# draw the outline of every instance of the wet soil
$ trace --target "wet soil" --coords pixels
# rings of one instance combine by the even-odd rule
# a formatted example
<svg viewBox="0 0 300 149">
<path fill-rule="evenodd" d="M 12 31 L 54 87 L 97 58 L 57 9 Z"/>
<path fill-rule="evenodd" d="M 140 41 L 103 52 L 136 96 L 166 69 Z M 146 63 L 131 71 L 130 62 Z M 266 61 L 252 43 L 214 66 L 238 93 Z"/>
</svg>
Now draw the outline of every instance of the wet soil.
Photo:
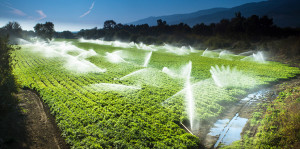
<svg viewBox="0 0 300 149">
<path fill-rule="evenodd" d="M 37 94 L 29 90 L 21 90 L 14 96 L 19 100 L 15 104 L 17 105 L 9 105 L 13 107 L 0 114 L 0 149 L 49 149 L 67 149 L 71 147 L 67 144 L 64 140 L 59 129 L 56 124 L 54 117 L 50 114 L 49 107 L 45 106 Z"/>
</svg>

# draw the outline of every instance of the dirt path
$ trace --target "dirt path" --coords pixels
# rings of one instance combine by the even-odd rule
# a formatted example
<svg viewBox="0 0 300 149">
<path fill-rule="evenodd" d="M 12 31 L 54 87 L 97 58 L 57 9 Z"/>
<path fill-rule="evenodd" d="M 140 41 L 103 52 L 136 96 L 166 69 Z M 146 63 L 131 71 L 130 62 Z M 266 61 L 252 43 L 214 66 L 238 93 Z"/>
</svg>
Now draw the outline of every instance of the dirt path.
<svg viewBox="0 0 300 149">
<path fill-rule="evenodd" d="M 57 127 L 54 120 L 53 116 L 51 116 L 48 108 L 44 106 L 39 97 L 33 92 L 29 90 L 20 90 L 16 97 L 18 97 L 19 101 L 15 108 L 11 109 L 7 112 L 1 114 L 0 123 L 0 149 L 9 148 L 9 149 L 13 148 L 44 149 L 66 149 L 70 148 L 65 142 L 63 138 L 61 137 L 61 133 Z"/>
</svg>

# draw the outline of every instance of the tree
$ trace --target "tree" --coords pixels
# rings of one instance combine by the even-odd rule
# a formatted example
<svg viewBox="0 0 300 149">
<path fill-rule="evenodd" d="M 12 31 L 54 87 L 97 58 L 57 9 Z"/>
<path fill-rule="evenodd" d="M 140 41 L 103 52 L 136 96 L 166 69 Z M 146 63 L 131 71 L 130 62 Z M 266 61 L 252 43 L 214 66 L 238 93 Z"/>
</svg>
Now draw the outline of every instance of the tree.
<svg viewBox="0 0 300 149">
<path fill-rule="evenodd" d="M 112 29 L 116 26 L 116 22 L 112 20 L 108 20 L 104 22 L 104 27 L 102 28 L 107 29 Z"/>
<path fill-rule="evenodd" d="M 64 31 L 62 32 L 55 32 L 54 37 L 57 38 L 74 39 L 75 38 L 74 34 L 72 32 L 68 31 Z"/>
<path fill-rule="evenodd" d="M 9 23 L 4 26 L 5 27 L 0 28 L 0 36 L 4 37 L 8 36 L 9 38 L 9 42 L 12 44 L 16 44 L 18 42 L 17 38 L 22 38 L 22 29 L 19 23 L 15 22 L 9 22 Z"/>
<path fill-rule="evenodd" d="M 45 24 L 41 24 L 39 23 L 34 26 L 35 33 L 40 37 L 44 39 L 49 39 L 50 41 L 53 37 L 54 32 L 55 32 L 54 28 L 54 24 L 51 22 L 46 22 Z"/>
<path fill-rule="evenodd" d="M 246 20 L 246 18 L 241 15 L 241 12 L 237 12 L 236 14 L 235 12 L 235 17 L 231 19 L 231 24 L 230 22 L 231 26 L 231 32 L 240 33 L 246 32 L 245 31 L 244 24 Z"/>
<path fill-rule="evenodd" d="M 158 19 L 160 20 L 157 20 L 157 26 L 166 26 L 167 25 L 166 21 L 162 21 L 162 19 Z"/>
</svg>

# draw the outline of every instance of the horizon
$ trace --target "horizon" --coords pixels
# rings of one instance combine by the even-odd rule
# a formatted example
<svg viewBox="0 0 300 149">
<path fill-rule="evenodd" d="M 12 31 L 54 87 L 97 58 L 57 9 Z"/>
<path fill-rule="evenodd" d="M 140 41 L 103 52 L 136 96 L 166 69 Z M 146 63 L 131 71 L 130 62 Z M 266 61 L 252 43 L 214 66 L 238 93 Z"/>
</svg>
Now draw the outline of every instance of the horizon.
<svg viewBox="0 0 300 149">
<path fill-rule="evenodd" d="M 95 0 L 81 0 L 74 2 L 70 0 L 63 1 L 55 0 L 47 0 L 41 1 L 33 0 L 29 0 L 25 3 L 20 0 L 6 0 L 0 3 L 0 26 L 3 27 L 9 22 L 15 21 L 19 23 L 23 30 L 33 30 L 33 27 L 38 23 L 53 22 L 54 24 L 55 30 L 59 32 L 69 30 L 67 31 L 75 32 L 84 29 L 90 29 L 95 27 L 102 28 L 105 20 L 113 20 L 117 23 L 125 24 L 149 17 L 163 16 L 167 15 L 191 13 L 196 11 L 220 7 L 226 8 L 230 8 L 248 3 L 264 1 L 266 0 L 229 0 L 225 2 L 217 0 L 208 1 L 200 0 L 191 0 L 187 1 L 173 0 L 167 0 L 161 1 L 157 0 L 151 1 L 142 0 L 128 1 L 125 2 L 121 0 L 103 2 Z M 147 8 L 143 7 L 147 5 Z"/>
</svg>

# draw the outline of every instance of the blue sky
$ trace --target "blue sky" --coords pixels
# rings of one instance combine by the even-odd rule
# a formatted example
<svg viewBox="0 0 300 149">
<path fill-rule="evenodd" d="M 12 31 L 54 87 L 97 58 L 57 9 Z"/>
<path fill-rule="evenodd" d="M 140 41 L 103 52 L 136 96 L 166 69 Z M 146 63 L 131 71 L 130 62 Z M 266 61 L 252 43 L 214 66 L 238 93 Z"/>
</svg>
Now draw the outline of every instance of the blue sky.
<svg viewBox="0 0 300 149">
<path fill-rule="evenodd" d="M 55 26 L 55 30 L 60 31 L 64 30 L 77 31 L 81 29 L 87 29 L 95 27 L 102 28 L 104 20 L 114 20 L 118 23 L 127 23 L 152 16 L 157 16 L 175 14 L 195 12 L 195 11 L 217 7 L 222 7 L 229 8 L 246 3 L 263 1 L 261 0 L 0 0 L 0 28 L 10 21 L 16 21 L 20 23 L 23 29 L 28 30 L 33 30 L 33 26 L 37 23 L 43 23 L 47 21 L 53 22 Z"/>
</svg>

